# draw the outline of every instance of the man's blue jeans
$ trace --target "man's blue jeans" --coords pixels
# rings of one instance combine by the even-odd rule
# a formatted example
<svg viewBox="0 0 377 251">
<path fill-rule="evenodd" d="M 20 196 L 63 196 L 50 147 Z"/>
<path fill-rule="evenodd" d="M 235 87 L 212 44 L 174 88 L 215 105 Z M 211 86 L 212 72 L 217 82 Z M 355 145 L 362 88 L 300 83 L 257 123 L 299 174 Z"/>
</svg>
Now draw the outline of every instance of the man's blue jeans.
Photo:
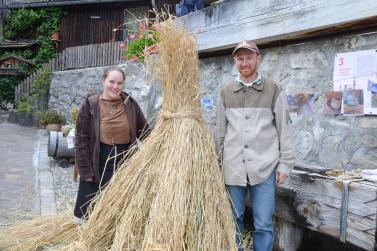
<svg viewBox="0 0 377 251">
<path fill-rule="evenodd" d="M 236 237 L 237 243 L 241 248 L 242 244 L 241 241 L 244 223 L 245 199 L 248 191 L 250 196 L 253 214 L 254 225 L 253 246 L 253 251 L 271 251 L 273 246 L 274 236 L 273 215 L 275 211 L 275 170 L 267 180 L 259 184 L 245 187 L 239 186 L 226 186 L 231 198 L 232 208 L 233 214 L 236 220 L 237 226 L 237 235 Z M 242 251 L 242 248 L 238 249 Z"/>
</svg>

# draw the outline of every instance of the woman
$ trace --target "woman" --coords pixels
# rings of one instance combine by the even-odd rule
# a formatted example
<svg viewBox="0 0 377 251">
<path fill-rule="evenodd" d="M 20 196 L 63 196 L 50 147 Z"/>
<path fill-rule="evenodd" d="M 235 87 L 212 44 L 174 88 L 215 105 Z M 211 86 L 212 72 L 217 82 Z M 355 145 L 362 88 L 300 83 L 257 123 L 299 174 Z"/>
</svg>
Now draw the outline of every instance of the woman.
<svg viewBox="0 0 377 251">
<path fill-rule="evenodd" d="M 90 202 L 99 190 L 99 188 L 105 185 L 111 178 L 119 162 L 123 157 L 124 153 L 136 139 L 141 137 L 149 128 L 145 118 L 141 110 L 136 101 L 123 91 L 125 78 L 124 72 L 119 67 L 109 67 L 105 71 L 102 77 L 103 91 L 87 98 L 80 109 L 76 125 L 75 147 L 76 163 L 80 176 L 80 181 L 76 203 L 74 211 L 75 221 L 80 224 L 85 217 Z"/>
</svg>

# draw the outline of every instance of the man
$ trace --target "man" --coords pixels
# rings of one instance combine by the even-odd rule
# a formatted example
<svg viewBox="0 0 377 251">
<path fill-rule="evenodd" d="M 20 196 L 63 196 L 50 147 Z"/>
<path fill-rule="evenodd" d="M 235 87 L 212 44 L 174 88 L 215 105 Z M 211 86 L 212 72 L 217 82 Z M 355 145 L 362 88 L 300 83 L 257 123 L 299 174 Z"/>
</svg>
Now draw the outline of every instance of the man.
<svg viewBox="0 0 377 251">
<path fill-rule="evenodd" d="M 176 16 L 178 17 L 183 16 L 195 11 L 202 9 L 204 7 L 203 2 L 203 0 L 182 0 L 177 3 L 176 6 Z"/>
<path fill-rule="evenodd" d="M 286 95 L 279 85 L 261 75 L 258 71 L 261 60 L 260 52 L 256 44 L 250 41 L 245 41 L 238 44 L 232 54 L 239 73 L 236 80 L 224 86 L 220 94 L 217 115 L 216 133 L 217 149 L 223 160 L 223 168 L 225 183 L 231 198 L 233 212 L 237 225 L 237 243 L 242 251 L 241 236 L 244 224 L 245 197 L 248 191 L 250 195 L 255 229 L 253 240 L 253 251 L 271 251 L 274 239 L 274 231 L 272 219 L 275 208 L 275 185 L 280 185 L 286 180 L 290 171 L 294 165 L 294 155 L 291 123 L 287 109 Z"/>
</svg>

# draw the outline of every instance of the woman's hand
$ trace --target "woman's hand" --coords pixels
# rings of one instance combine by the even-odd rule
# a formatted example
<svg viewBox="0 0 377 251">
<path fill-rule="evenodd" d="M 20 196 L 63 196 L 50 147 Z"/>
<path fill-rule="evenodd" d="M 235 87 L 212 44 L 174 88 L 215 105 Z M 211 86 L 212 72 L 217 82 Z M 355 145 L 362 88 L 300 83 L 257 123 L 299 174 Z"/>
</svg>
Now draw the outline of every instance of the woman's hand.
<svg viewBox="0 0 377 251">
<path fill-rule="evenodd" d="M 85 181 L 88 182 L 93 182 L 93 177 L 88 177 L 90 178 L 86 178 Z"/>
</svg>

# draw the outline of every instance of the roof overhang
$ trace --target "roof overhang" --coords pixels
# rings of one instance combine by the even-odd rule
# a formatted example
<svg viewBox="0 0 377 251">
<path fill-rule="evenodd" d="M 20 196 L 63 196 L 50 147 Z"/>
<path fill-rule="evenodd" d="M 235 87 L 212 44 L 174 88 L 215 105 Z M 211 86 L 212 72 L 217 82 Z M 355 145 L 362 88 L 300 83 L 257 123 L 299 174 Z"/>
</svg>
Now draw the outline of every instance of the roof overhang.
<svg viewBox="0 0 377 251">
<path fill-rule="evenodd" d="M 38 0 L 34 1 L 20 0 L 8 0 L 2 5 L 0 5 L 0 9 L 6 9 L 27 8 L 50 7 L 65 6 L 80 5 L 91 4 L 95 4 L 114 3 L 119 2 L 140 3 L 145 4 L 151 1 L 149 0 L 75 0 L 70 0 L 66 1 L 62 0 Z"/>
</svg>

